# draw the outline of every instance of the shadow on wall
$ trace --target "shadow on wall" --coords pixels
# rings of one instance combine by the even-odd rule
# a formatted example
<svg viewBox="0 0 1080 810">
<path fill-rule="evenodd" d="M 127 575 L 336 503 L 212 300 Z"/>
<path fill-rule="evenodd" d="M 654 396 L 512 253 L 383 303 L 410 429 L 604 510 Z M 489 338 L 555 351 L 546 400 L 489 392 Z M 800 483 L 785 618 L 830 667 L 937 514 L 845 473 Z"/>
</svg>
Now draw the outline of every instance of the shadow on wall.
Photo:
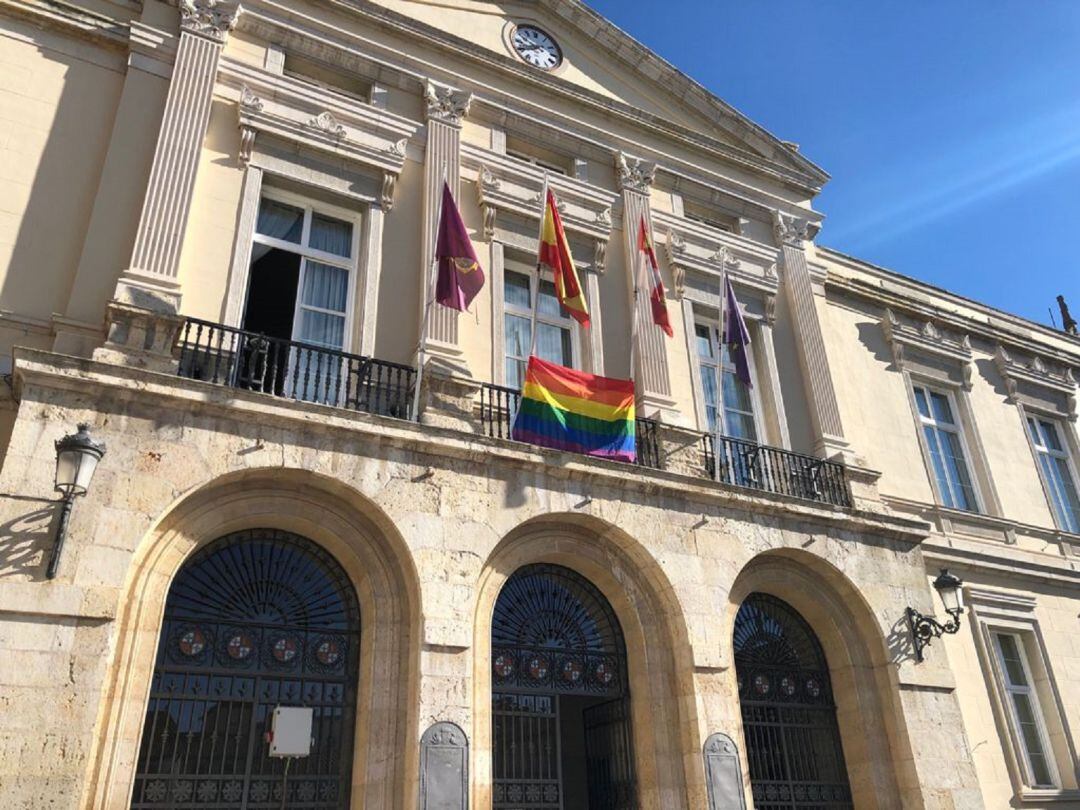
<svg viewBox="0 0 1080 810">
<path fill-rule="evenodd" d="M 0 82 L 0 92 L 19 115 L 19 125 L 11 129 L 12 136 L 1 154 L 22 169 L 8 190 L 13 200 L 26 200 L 0 294 L 0 308 L 47 319 L 55 312 L 65 312 L 99 183 L 123 81 L 123 74 L 41 46 L 13 45 L 22 68 Z"/>
<path fill-rule="evenodd" d="M 898 667 L 904 662 L 916 660 L 912 635 L 908 619 L 906 613 L 895 621 L 886 637 L 886 643 L 890 662 Z"/>
<path fill-rule="evenodd" d="M 0 578 L 25 578 L 35 582 L 45 580 L 45 571 L 51 551 L 57 523 L 60 515 L 59 503 L 38 498 L 31 498 L 7 495 L 9 500 L 25 502 L 29 511 L 0 524 Z"/>
</svg>

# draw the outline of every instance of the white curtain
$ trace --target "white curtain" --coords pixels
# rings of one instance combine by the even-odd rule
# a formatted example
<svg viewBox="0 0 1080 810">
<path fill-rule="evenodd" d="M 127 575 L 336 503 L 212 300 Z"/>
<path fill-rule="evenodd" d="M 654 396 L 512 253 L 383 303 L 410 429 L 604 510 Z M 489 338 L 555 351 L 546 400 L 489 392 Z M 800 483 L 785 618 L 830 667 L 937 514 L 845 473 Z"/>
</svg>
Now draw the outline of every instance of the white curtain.
<svg viewBox="0 0 1080 810">
<path fill-rule="evenodd" d="M 351 223 L 338 220 L 315 213 L 312 218 L 309 246 L 314 249 L 342 257 L 347 257 L 351 256 L 352 227 Z"/>
<path fill-rule="evenodd" d="M 302 237 L 304 210 L 265 198 L 261 202 L 256 229 L 256 233 L 278 239 L 299 244 Z M 253 263 L 267 254 L 272 248 L 267 245 L 255 243 L 252 248 L 252 255 L 251 259 Z"/>
</svg>

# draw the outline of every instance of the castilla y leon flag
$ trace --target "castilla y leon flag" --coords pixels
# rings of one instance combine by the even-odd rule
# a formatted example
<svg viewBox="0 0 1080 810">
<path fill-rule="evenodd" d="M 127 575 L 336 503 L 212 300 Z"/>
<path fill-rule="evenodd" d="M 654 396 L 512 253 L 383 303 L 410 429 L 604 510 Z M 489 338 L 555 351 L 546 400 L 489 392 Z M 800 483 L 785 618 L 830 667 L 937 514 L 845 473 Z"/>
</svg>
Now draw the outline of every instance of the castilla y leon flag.
<svg viewBox="0 0 1080 810">
<path fill-rule="evenodd" d="M 553 192 L 548 189 L 544 210 L 539 251 L 539 263 L 549 268 L 553 274 L 557 297 L 560 303 L 568 314 L 584 326 L 589 326 L 590 320 L 584 296 L 562 224 Z"/>
<path fill-rule="evenodd" d="M 582 372 L 531 356 L 529 360 L 520 405 L 516 414 L 512 430 L 512 439 L 545 447 L 629 462 L 636 460 L 635 435 L 635 397 L 633 381 L 608 378 Z"/>
<path fill-rule="evenodd" d="M 664 287 L 659 270 L 655 252 L 643 216 L 640 222 L 638 245 L 639 251 L 643 253 L 649 269 L 650 293 L 650 302 L 653 320 L 669 337 L 673 337 L 673 332 L 668 313 Z"/>
<path fill-rule="evenodd" d="M 438 265 L 435 300 L 441 305 L 463 312 L 483 286 L 485 277 L 448 184 L 444 182 L 441 213 L 436 244 L 436 258 Z"/>
</svg>

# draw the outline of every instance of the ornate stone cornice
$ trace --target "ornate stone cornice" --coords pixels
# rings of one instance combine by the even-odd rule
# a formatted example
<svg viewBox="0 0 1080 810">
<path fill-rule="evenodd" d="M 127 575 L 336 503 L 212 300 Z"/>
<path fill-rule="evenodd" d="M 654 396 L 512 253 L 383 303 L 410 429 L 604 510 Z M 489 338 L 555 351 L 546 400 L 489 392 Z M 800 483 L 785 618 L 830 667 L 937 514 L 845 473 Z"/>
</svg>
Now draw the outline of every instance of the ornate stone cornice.
<svg viewBox="0 0 1080 810">
<path fill-rule="evenodd" d="M 655 162 L 651 162 L 629 156 L 625 153 L 620 151 L 615 154 L 615 167 L 617 171 L 619 187 L 624 191 L 631 191 L 648 195 L 654 180 L 657 167 Z"/>
<path fill-rule="evenodd" d="M 463 118 L 468 115 L 469 109 L 473 99 L 472 93 L 455 89 L 451 87 L 438 84 L 429 80 L 425 82 L 424 97 L 426 105 L 426 117 L 430 120 L 435 120 L 455 126 L 460 126 Z"/>
<path fill-rule="evenodd" d="M 236 25 L 240 12 L 240 6 L 231 0 L 179 0 L 181 30 L 187 32 L 205 37 L 223 44 L 228 34 Z"/>
<path fill-rule="evenodd" d="M 1071 369 L 1050 364 L 1037 355 L 1032 355 L 1030 361 L 1025 363 L 1016 358 L 1003 346 L 999 344 L 995 351 L 994 362 L 1005 383 L 1010 401 L 1017 401 L 1019 397 L 1019 385 L 1024 383 L 1034 387 L 1056 392 L 1065 396 L 1070 416 L 1075 418 L 1077 411 L 1077 382 Z"/>
<path fill-rule="evenodd" d="M 803 248 L 806 241 L 812 240 L 816 235 L 819 228 L 816 222 L 777 211 L 774 211 L 774 234 L 779 245 L 788 245 L 798 248 Z"/>
<path fill-rule="evenodd" d="M 909 350 L 951 361 L 959 368 L 965 390 L 971 389 L 975 369 L 970 339 L 967 335 L 955 336 L 943 331 L 933 322 L 928 320 L 919 324 L 907 323 L 889 308 L 881 322 L 884 335 L 892 350 L 896 367 L 901 370 L 907 367 L 911 359 L 908 355 Z"/>
<path fill-rule="evenodd" d="M 653 212 L 653 223 L 658 233 L 666 233 L 665 248 L 674 283 L 674 296 L 681 299 L 686 293 L 688 285 L 698 289 L 714 289 L 721 271 L 726 271 L 736 285 L 755 289 L 767 295 L 776 293 L 778 280 L 775 270 L 775 252 L 736 235 L 724 234 L 719 241 L 714 231 L 662 212 Z M 696 277 L 696 281 L 688 280 L 691 273 Z"/>
</svg>

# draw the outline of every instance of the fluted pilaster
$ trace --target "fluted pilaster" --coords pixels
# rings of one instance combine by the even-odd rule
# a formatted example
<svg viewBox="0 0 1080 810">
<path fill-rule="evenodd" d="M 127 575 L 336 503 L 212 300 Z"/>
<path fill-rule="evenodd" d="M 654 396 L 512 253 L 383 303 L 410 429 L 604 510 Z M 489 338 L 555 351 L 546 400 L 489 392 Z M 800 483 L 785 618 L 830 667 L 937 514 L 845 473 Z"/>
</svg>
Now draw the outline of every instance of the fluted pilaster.
<svg viewBox="0 0 1080 810">
<path fill-rule="evenodd" d="M 178 311 L 181 291 L 178 276 L 180 253 L 190 210 L 201 149 L 209 118 L 213 91 L 221 50 L 228 32 L 234 27 L 238 12 L 237 5 L 216 0 L 184 0 L 180 3 L 181 31 L 177 53 L 129 268 L 122 273 L 115 296 L 118 300 L 163 311 Z"/>
<path fill-rule="evenodd" d="M 825 457 L 845 454 L 848 448 L 844 433 L 815 300 L 805 250 L 805 242 L 811 238 L 811 222 L 775 211 L 774 220 L 774 231 L 780 247 L 786 293 L 793 320 L 797 348 L 815 436 L 815 452 Z"/>
<path fill-rule="evenodd" d="M 632 370 L 638 389 L 639 405 L 645 414 L 652 416 L 658 412 L 669 419 L 675 415 L 672 398 L 664 333 L 653 324 L 647 288 L 643 286 L 636 300 L 638 323 L 636 347 L 636 368 Z M 632 301 L 635 281 L 639 273 L 638 231 L 643 217 L 651 234 L 652 228 L 649 198 L 656 168 L 655 164 L 619 153 L 616 157 L 616 171 L 622 195 L 624 244 L 626 260 L 626 279 Z"/>
<path fill-rule="evenodd" d="M 421 269 L 422 288 L 425 292 L 421 299 L 426 299 L 434 255 L 434 243 L 439 217 L 442 185 L 445 178 L 456 197 L 458 191 L 460 175 L 460 136 L 462 119 L 467 115 L 472 99 L 471 94 L 428 81 L 424 89 L 427 123 L 422 230 L 421 234 L 423 263 Z M 428 324 L 428 354 L 450 362 L 461 372 L 464 365 L 458 345 L 458 312 L 444 307 L 434 306 Z"/>
</svg>

